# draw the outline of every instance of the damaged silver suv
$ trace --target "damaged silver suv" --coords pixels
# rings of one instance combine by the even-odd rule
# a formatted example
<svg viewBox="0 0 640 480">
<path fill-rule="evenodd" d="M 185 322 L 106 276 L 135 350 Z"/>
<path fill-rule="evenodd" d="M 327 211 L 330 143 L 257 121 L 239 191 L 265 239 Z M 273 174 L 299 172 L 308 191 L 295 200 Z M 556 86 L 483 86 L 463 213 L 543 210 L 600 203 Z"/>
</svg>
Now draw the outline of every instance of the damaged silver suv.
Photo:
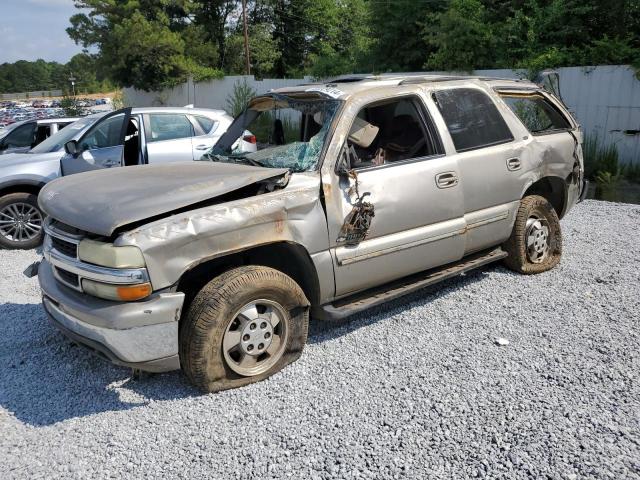
<svg viewBox="0 0 640 480">
<path fill-rule="evenodd" d="M 236 387 L 266 378 L 298 358 L 306 342 L 309 317 L 340 319 L 466 271 L 500 260 L 515 271 L 527 274 L 548 271 L 561 261 L 562 239 L 559 221 L 585 193 L 580 129 L 560 100 L 531 82 L 467 77 L 411 76 L 345 77 L 329 84 L 314 84 L 279 90 L 254 98 L 202 162 L 136 167 L 84 173 L 53 181 L 40 192 L 39 203 L 48 216 L 43 260 L 38 272 L 45 308 L 53 323 L 75 342 L 83 344 L 117 364 L 148 371 L 164 371 L 181 368 L 193 383 L 207 392 Z M 233 153 L 232 146 L 247 128 L 256 135 L 258 150 L 252 153 Z"/>
</svg>

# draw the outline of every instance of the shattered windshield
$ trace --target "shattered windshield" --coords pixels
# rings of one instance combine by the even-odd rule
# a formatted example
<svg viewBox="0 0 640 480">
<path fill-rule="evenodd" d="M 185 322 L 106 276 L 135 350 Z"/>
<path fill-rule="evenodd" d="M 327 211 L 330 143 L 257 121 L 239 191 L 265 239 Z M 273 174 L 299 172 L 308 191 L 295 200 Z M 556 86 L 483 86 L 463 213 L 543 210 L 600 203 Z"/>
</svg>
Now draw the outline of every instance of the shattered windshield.
<svg viewBox="0 0 640 480">
<path fill-rule="evenodd" d="M 209 153 L 205 156 L 204 160 L 243 163 L 273 168 L 287 168 L 295 172 L 314 170 L 318 164 L 327 135 L 340 103 L 336 100 L 321 98 L 296 98 L 273 94 L 254 99 Z"/>
</svg>

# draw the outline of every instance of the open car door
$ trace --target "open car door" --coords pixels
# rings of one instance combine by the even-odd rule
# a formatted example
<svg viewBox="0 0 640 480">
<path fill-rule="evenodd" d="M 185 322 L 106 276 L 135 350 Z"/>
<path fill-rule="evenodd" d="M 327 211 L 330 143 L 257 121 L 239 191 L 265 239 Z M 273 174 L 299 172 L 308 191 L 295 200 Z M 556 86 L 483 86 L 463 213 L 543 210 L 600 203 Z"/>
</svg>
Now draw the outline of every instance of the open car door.
<svg viewBox="0 0 640 480">
<path fill-rule="evenodd" d="M 128 134 L 131 114 L 131 108 L 126 108 L 109 113 L 89 129 L 76 143 L 75 152 L 67 152 L 61 160 L 61 169 L 62 175 L 66 175 L 104 168 L 118 167 L 123 165 L 124 150 L 125 140 Z"/>
</svg>

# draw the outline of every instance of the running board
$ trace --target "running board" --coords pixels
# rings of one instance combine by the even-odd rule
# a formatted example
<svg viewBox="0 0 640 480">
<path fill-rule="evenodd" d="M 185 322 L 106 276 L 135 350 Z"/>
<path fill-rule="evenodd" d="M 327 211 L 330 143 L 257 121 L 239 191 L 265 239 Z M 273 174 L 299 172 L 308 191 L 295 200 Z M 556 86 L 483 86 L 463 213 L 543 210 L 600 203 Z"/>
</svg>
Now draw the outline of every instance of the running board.
<svg viewBox="0 0 640 480">
<path fill-rule="evenodd" d="M 378 287 L 338 300 L 331 304 L 321 306 L 314 310 L 313 317 L 334 321 L 341 320 L 352 315 L 401 297 L 455 276 L 505 258 L 508 254 L 499 247 L 490 251 L 486 251 L 468 256 L 457 262 L 406 277 L 388 284 Z"/>
</svg>

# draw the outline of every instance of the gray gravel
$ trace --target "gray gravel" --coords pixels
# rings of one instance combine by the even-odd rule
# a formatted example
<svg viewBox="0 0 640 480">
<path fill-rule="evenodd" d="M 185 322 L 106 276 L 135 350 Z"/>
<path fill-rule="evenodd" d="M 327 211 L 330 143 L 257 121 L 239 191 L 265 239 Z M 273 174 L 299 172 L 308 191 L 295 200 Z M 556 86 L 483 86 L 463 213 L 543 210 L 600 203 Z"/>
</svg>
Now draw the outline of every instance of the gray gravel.
<svg viewBox="0 0 640 480">
<path fill-rule="evenodd" d="M 488 478 L 617 479 L 640 478 L 640 267 L 640 206 L 591 201 L 579 205 L 563 223 L 566 250 L 560 267 L 539 276 L 518 276 L 498 266 L 468 275 L 359 316 L 343 326 L 313 324 L 309 344 L 301 360 L 265 382 L 218 394 L 200 395 L 176 372 L 133 381 L 128 370 L 109 365 L 74 346 L 48 324 L 41 310 L 36 282 L 22 277 L 20 271 L 38 256 L 35 252 L 0 252 L 0 359 L 6 368 L 0 371 L 0 478 L 145 478 L 149 477 L 228 478 Z"/>
</svg>

